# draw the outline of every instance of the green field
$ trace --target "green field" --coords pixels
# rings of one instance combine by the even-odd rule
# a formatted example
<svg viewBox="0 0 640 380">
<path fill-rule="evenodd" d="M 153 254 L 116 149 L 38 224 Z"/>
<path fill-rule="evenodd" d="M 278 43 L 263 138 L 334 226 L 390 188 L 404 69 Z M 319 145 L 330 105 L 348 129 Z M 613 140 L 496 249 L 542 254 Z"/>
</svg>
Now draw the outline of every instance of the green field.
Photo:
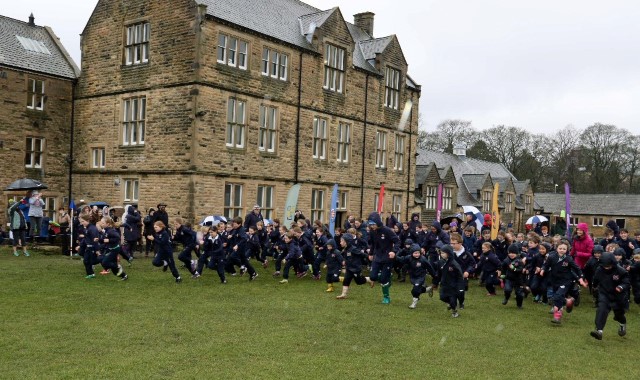
<svg viewBox="0 0 640 380">
<path fill-rule="evenodd" d="M 200 279 L 192 280 L 182 268 L 183 283 L 176 284 L 170 274 L 153 267 L 150 259 L 138 258 L 128 270 L 130 281 L 122 282 L 110 275 L 86 281 L 81 261 L 34 251 L 31 257 L 14 257 L 6 246 L 0 249 L 1 296 L 0 319 L 0 379 L 59 378 L 205 378 L 280 379 L 284 378 L 337 379 L 500 378 L 591 379 L 640 378 L 637 357 L 640 347 L 640 327 L 637 304 L 628 313 L 628 335 L 622 339 L 616 335 L 617 324 L 610 315 L 603 342 L 590 338 L 595 310 L 586 302 L 565 318 L 561 326 L 551 325 L 547 307 L 526 299 L 524 310 L 518 310 L 513 299 L 506 307 L 500 304 L 502 297 L 486 297 L 484 288 L 474 282 L 459 319 L 452 319 L 443 302 L 425 295 L 415 310 L 407 309 L 411 301 L 410 285 L 395 283 L 391 289 L 392 305 L 382 305 L 380 287 L 354 286 L 348 300 L 340 301 L 326 292 L 324 281 L 291 278 L 289 284 L 282 285 L 270 275 L 273 268 L 259 269 L 260 276 L 252 283 L 245 277 L 229 277 L 228 284 L 220 285 L 216 272 L 207 270 Z"/>
</svg>

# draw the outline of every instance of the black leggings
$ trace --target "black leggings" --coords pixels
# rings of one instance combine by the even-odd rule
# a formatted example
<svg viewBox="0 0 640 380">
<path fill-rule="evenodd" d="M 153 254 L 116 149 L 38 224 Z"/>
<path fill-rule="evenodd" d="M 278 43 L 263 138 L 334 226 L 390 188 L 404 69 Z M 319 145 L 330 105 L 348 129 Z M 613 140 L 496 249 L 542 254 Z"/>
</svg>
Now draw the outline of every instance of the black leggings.
<svg viewBox="0 0 640 380">
<path fill-rule="evenodd" d="M 354 272 L 347 269 L 343 282 L 343 286 L 350 286 L 352 280 L 356 280 L 355 281 L 357 285 L 361 285 L 367 282 L 366 278 L 362 275 L 361 271 Z"/>
</svg>

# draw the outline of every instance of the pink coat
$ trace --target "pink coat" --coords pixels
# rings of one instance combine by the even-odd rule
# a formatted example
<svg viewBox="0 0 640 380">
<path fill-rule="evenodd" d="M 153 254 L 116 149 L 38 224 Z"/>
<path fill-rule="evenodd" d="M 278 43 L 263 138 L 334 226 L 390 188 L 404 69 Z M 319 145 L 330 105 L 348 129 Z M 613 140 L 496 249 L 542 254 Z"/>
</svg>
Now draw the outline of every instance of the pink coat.
<svg viewBox="0 0 640 380">
<path fill-rule="evenodd" d="M 573 241 L 571 252 L 571 255 L 578 266 L 583 270 L 587 262 L 592 256 L 592 252 L 594 247 L 594 243 L 588 233 L 588 225 L 585 223 L 579 223 L 577 228 L 584 232 L 583 236 L 580 238 L 578 238 L 577 234 Z"/>
</svg>

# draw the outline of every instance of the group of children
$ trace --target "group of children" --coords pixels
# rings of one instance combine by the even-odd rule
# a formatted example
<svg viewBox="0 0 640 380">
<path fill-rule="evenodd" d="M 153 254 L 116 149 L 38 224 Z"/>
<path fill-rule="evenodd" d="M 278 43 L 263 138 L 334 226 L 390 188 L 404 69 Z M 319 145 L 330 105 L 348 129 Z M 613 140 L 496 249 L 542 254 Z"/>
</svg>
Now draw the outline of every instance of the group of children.
<svg viewBox="0 0 640 380">
<path fill-rule="evenodd" d="M 322 223 L 311 224 L 302 218 L 288 228 L 275 219 L 272 224 L 265 225 L 261 219 L 245 231 L 242 218 L 236 217 L 228 224 L 224 222 L 211 226 L 203 226 L 196 232 L 180 218 L 175 219 L 173 237 L 161 220 L 154 223 L 154 233 L 145 237 L 154 242 L 155 254 L 153 265 L 171 271 L 177 283 L 182 281 L 173 257 L 173 242 L 182 242 L 183 248 L 178 257 L 194 278 L 200 277 L 206 267 L 217 272 L 221 283 L 227 283 L 227 277 L 248 274 L 251 281 L 259 276 L 249 259 L 254 259 L 267 269 L 270 259 L 275 263 L 273 277 L 281 277 L 280 284 L 288 284 L 291 269 L 299 279 L 311 273 L 317 281 L 325 271 L 326 292 L 335 292 L 334 283 L 343 283 L 338 299 L 347 299 L 352 282 L 358 285 L 380 283 L 383 295 L 382 303 L 390 303 L 391 274 L 395 271 L 397 281 L 404 282 L 408 274 L 411 284 L 411 309 L 416 308 L 422 294 L 432 295 L 436 289 L 454 318 L 465 305 L 465 295 L 471 278 L 476 278 L 485 286 L 488 296 L 495 296 L 497 286 L 503 289 L 502 305 L 507 305 L 513 295 L 518 308 L 522 308 L 525 298 L 531 293 L 534 302 L 550 304 L 553 323 L 560 324 L 564 312 L 569 312 L 580 303 L 580 286 L 589 288 L 597 308 L 595 330 L 590 334 L 600 340 L 608 314 L 612 309 L 620 326 L 618 332 L 621 336 L 626 334 L 625 312 L 632 292 L 636 303 L 640 303 L 640 249 L 635 241 L 628 240 L 626 230 L 606 241 L 605 247 L 591 244 L 589 257 L 585 259 L 583 252 L 588 234 L 586 226 L 578 226 L 572 245 L 560 237 L 541 236 L 534 232 L 524 235 L 501 231 L 496 239 L 490 239 L 489 230 L 483 230 L 477 240 L 471 227 L 464 228 L 463 233 L 443 229 L 437 221 L 424 233 L 420 222 L 384 226 L 377 213 L 372 213 L 366 221 L 354 220 L 331 235 Z M 80 215 L 83 228 L 79 249 L 83 255 L 88 278 L 95 277 L 92 267 L 98 263 L 123 280 L 128 278 L 117 257 L 132 260 L 119 246 L 120 240 L 118 229 L 107 215 L 95 224 L 88 215 Z M 432 279 L 431 285 L 427 285 L 428 274 Z"/>
</svg>

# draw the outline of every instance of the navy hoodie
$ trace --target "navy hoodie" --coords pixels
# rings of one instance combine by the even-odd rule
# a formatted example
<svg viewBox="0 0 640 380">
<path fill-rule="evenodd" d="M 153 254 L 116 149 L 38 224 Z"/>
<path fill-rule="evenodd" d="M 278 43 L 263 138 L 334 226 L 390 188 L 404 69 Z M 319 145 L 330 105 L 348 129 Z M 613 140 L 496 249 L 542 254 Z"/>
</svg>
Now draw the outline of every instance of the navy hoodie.
<svg viewBox="0 0 640 380">
<path fill-rule="evenodd" d="M 375 231 L 371 230 L 369 236 L 369 241 L 370 255 L 374 256 L 373 262 L 384 263 L 388 263 L 392 261 L 389 257 L 389 252 L 398 253 L 400 246 L 400 239 L 391 229 L 383 225 L 383 224 L 378 213 L 372 212 L 367 220 L 375 222 L 378 228 Z"/>
</svg>

